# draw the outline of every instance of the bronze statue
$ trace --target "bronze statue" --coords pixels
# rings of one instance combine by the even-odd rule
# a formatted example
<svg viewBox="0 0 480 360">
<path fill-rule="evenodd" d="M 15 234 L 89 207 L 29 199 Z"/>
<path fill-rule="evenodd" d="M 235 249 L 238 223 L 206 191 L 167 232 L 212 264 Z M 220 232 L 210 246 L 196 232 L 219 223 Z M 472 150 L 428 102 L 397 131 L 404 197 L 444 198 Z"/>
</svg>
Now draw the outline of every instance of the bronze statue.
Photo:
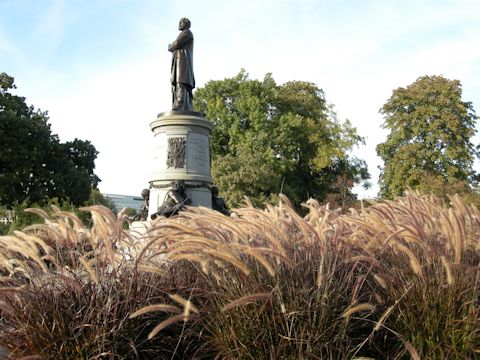
<svg viewBox="0 0 480 360">
<path fill-rule="evenodd" d="M 173 43 L 168 45 L 168 50 L 173 53 L 171 71 L 172 97 L 172 110 L 192 111 L 193 88 L 195 88 L 195 81 L 193 69 L 193 44 L 194 40 L 192 32 L 190 30 L 191 22 L 186 18 L 180 19 L 178 28 L 181 32 Z"/>
<path fill-rule="evenodd" d="M 155 219 L 159 216 L 169 217 L 178 213 L 179 211 L 184 209 L 186 205 L 191 204 L 191 199 L 186 195 L 185 190 L 185 184 L 183 180 L 178 180 L 173 183 L 172 187 L 166 194 L 162 205 L 158 208 L 157 212 L 151 215 L 151 219 Z"/>
</svg>

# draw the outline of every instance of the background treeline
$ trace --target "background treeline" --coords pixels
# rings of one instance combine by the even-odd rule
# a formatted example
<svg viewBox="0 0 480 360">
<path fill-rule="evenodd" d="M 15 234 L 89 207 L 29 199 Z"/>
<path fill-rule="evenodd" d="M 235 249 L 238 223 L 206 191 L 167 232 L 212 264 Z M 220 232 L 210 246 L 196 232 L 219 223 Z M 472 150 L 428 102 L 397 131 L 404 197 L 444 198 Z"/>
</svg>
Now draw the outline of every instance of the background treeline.
<svg viewBox="0 0 480 360">
<path fill-rule="evenodd" d="M 246 195 L 257 205 L 269 200 L 274 200 L 279 192 L 287 195 L 298 208 L 299 204 L 309 198 L 342 206 L 352 206 L 356 199 L 351 189 L 356 185 L 369 186 L 369 174 L 364 160 L 352 155 L 357 145 L 365 142 L 348 120 L 340 121 L 336 116 L 332 105 L 327 102 L 324 92 L 314 84 L 300 81 L 292 81 L 278 86 L 269 73 L 262 81 L 250 79 L 243 69 L 236 77 L 209 82 L 195 93 L 195 107 L 206 114 L 215 127 L 212 133 L 212 170 L 215 181 L 230 205 L 237 206 Z M 460 81 L 437 76 L 423 76 L 407 87 L 395 89 L 380 111 L 385 119 L 383 126 L 389 133 L 385 142 L 377 145 L 377 153 L 384 162 L 379 180 L 381 197 L 391 199 L 404 194 L 407 189 L 414 189 L 427 193 L 431 192 L 444 197 L 458 192 L 468 201 L 480 205 L 478 186 L 479 175 L 473 169 L 474 160 L 478 158 L 480 147 L 473 144 L 472 139 L 476 132 L 477 118 L 471 102 L 463 101 Z"/>
<path fill-rule="evenodd" d="M 211 136 L 212 176 L 221 193 L 231 207 L 238 206 L 246 196 L 257 207 L 266 202 L 275 203 L 280 193 L 285 194 L 299 211 L 300 204 L 310 198 L 344 208 L 355 206 L 357 198 L 352 189 L 358 185 L 370 187 L 368 168 L 364 160 L 354 155 L 356 148 L 365 141 L 349 121 L 338 119 L 321 88 L 311 82 L 291 81 L 278 86 L 269 73 L 261 80 L 251 80 L 243 69 L 234 77 L 210 82 L 195 92 L 194 109 L 203 112 L 215 126 Z M 479 147 L 471 143 L 476 131 L 477 118 L 471 102 L 463 101 L 460 81 L 437 76 L 423 76 L 405 88 L 397 88 L 380 110 L 385 120 L 383 126 L 389 133 L 385 142 L 377 145 L 377 152 L 384 162 L 379 181 L 381 198 L 392 199 L 403 194 L 408 189 L 445 196 L 458 193 L 469 203 L 480 205 L 478 185 L 479 176 L 472 166 L 479 155 Z M 63 143 L 50 130 L 47 113 L 26 104 L 24 98 L 10 93 L 15 87 L 12 77 L 2 72 L 0 80 L 0 205 L 7 210 L 35 205 L 42 206 L 52 202 L 69 204 L 76 207 L 85 205 L 100 180 L 94 173 L 94 162 L 98 153 L 89 141 L 77 139 Z"/>
<path fill-rule="evenodd" d="M 76 139 L 62 143 L 57 135 L 52 133 L 47 112 L 39 110 L 27 104 L 24 97 L 11 94 L 16 87 L 12 77 L 4 73 L 0 73 L 0 217 L 4 222 L 0 223 L 0 234 L 15 230 L 41 220 L 33 214 L 26 214 L 23 210 L 29 207 L 46 207 L 53 204 L 68 211 L 83 205 L 94 204 L 101 204 L 112 207 L 114 205 L 99 193 L 97 186 L 100 180 L 94 172 L 97 151 L 90 141 Z"/>
</svg>

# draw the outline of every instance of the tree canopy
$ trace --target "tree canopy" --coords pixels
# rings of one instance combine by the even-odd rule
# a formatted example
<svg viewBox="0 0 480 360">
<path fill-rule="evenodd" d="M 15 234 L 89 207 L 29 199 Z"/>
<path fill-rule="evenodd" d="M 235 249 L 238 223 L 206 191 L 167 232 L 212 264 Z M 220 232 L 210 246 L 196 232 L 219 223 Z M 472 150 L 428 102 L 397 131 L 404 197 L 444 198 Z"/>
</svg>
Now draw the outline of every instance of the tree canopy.
<svg viewBox="0 0 480 360">
<path fill-rule="evenodd" d="M 11 89 L 15 89 L 14 79 L 4 73 L 0 73 L 0 204 L 10 208 L 15 204 L 25 202 L 29 204 L 46 202 L 48 198 L 67 199 L 75 205 L 81 205 L 88 199 L 92 188 L 96 187 L 100 180 L 94 173 L 95 166 L 94 162 L 98 153 L 93 145 L 88 141 L 76 139 L 72 141 L 61 143 L 57 135 L 52 133 L 48 120 L 48 113 L 27 105 L 24 97 L 18 96 L 11 93 Z"/>
<path fill-rule="evenodd" d="M 355 198 L 350 189 L 355 185 L 369 178 L 365 162 L 349 155 L 349 151 L 363 140 L 348 121 L 340 122 L 326 100 L 323 91 L 314 84 L 301 81 L 291 81 L 281 85 L 277 85 L 271 75 L 267 74 L 262 81 L 249 79 L 248 75 L 243 69 L 237 76 L 218 81 L 211 81 L 196 91 L 194 101 L 195 109 L 203 112 L 214 125 L 211 138 L 212 172 L 214 179 L 230 206 L 238 205 L 246 195 L 257 205 L 272 199 L 281 191 L 297 204 L 311 197 L 323 199 L 329 194 L 336 193 L 344 197 Z"/>
<path fill-rule="evenodd" d="M 460 186 L 467 187 L 476 184 L 477 176 L 473 169 L 474 160 L 479 154 L 471 140 L 476 131 L 475 124 L 477 118 L 471 102 L 462 102 L 462 90 L 459 80 L 450 80 L 440 76 L 423 76 L 407 87 L 394 90 L 391 97 L 380 110 L 385 120 L 383 127 L 390 131 L 386 141 L 377 146 L 377 152 L 384 162 L 380 178 L 380 193 L 382 197 L 392 198 L 403 194 L 407 188 L 418 189 L 429 187 L 431 191 L 437 188 L 441 191 L 447 187 L 458 190 Z"/>
</svg>

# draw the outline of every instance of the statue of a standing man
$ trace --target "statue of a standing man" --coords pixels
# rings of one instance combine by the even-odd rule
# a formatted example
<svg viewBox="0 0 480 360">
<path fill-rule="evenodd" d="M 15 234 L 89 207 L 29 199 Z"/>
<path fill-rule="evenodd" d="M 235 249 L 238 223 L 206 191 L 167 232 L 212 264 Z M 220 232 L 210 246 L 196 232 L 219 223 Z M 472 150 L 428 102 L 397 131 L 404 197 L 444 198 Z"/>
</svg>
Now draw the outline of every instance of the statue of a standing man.
<svg viewBox="0 0 480 360">
<path fill-rule="evenodd" d="M 173 53 L 171 71 L 172 95 L 172 110 L 192 111 L 192 91 L 195 86 L 195 81 L 193 69 L 193 44 L 194 40 L 192 32 L 190 30 L 191 23 L 186 17 L 179 20 L 179 30 L 181 31 L 176 40 L 168 46 L 168 50 Z"/>
</svg>

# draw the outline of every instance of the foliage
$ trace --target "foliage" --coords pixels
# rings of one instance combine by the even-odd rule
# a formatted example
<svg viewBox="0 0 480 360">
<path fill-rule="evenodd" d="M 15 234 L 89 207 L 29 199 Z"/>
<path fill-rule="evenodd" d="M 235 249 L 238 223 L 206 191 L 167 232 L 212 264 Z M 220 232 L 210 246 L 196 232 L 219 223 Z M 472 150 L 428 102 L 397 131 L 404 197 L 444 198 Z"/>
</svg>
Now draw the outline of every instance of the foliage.
<svg viewBox="0 0 480 360">
<path fill-rule="evenodd" d="M 25 210 L 32 208 L 42 209 L 45 213 L 51 214 L 51 207 L 53 206 L 63 211 L 74 212 L 85 225 L 90 226 L 92 222 L 90 213 L 80 210 L 67 200 L 60 200 L 56 198 L 51 199 L 46 199 L 44 204 L 29 204 L 25 201 L 19 204 L 15 203 L 9 211 L 5 208 L 4 212 L 9 214 L 10 221 L 3 226 L 4 231 L 3 235 L 16 230 L 20 230 L 28 226 L 35 224 L 42 224 L 45 220 L 36 214 Z M 101 194 L 98 189 L 92 189 L 89 199 L 82 205 L 87 207 L 93 205 L 102 205 L 108 208 L 112 211 L 116 211 L 115 206 L 112 201 Z M 0 216 L 3 214 L 0 210 Z"/>
<path fill-rule="evenodd" d="M 109 198 L 104 196 L 98 189 L 92 189 L 92 190 L 88 199 L 83 205 L 86 207 L 91 206 L 97 205 L 101 205 L 108 208 L 110 210 L 115 213 L 122 209 L 116 209 L 114 202 Z"/>
<path fill-rule="evenodd" d="M 10 212 L 5 207 L 0 205 L 0 237 L 1 235 L 5 235 L 8 233 L 10 226 L 9 219 L 10 221 Z"/>
<path fill-rule="evenodd" d="M 431 189 L 440 195 L 444 188 L 453 185 L 457 188 L 446 193 L 453 194 L 462 183 L 466 192 L 477 183 L 477 176 L 473 169 L 474 158 L 479 156 L 478 148 L 475 148 L 471 140 L 476 131 L 475 124 L 477 118 L 471 103 L 462 101 L 462 90 L 459 80 L 450 80 L 440 76 L 423 76 L 407 87 L 394 90 L 392 96 L 380 110 L 385 118 L 384 128 L 390 131 L 386 141 L 377 146 L 377 153 L 385 163 L 380 178 L 380 192 L 383 197 L 392 198 L 403 194 L 407 188 L 418 189 L 425 182 L 440 185 Z"/>
<path fill-rule="evenodd" d="M 0 236 L 8 234 L 8 233 L 10 229 L 10 224 L 6 223 L 0 223 Z"/>
<path fill-rule="evenodd" d="M 331 106 L 327 105 L 323 91 L 310 82 L 292 81 L 278 86 L 271 75 L 267 74 L 262 81 L 250 80 L 243 69 L 237 76 L 220 81 L 211 81 L 195 93 L 195 108 L 205 113 L 207 117 L 214 125 L 211 138 L 212 164 L 212 174 L 223 195 L 231 206 L 238 205 L 246 195 L 257 205 L 272 199 L 280 192 L 284 193 L 296 204 L 310 197 L 322 199 L 330 192 L 337 192 L 335 183 L 339 177 L 346 176 L 349 180 L 345 195 L 354 199 L 351 189 L 353 185 L 368 179 L 369 175 L 364 162 L 348 155 L 352 148 L 363 141 L 348 121 L 339 122 Z"/>
<path fill-rule="evenodd" d="M 25 210 L 31 208 L 42 209 L 48 212 L 49 208 L 52 206 L 59 208 L 65 211 L 73 211 L 74 209 L 72 205 L 67 201 L 60 201 L 56 198 L 46 200 L 48 204 L 44 206 L 37 204 L 27 204 L 25 200 L 24 202 L 19 204 L 17 203 L 13 205 L 10 211 L 11 217 L 11 222 L 9 226 L 8 232 L 10 233 L 16 230 L 21 230 L 28 226 L 35 224 L 43 223 L 44 219 L 36 214 Z"/>
<path fill-rule="evenodd" d="M 32 204 L 36 203 L 45 204 L 48 198 L 69 199 L 74 205 L 81 205 L 87 200 L 91 188 L 98 184 L 99 179 L 94 173 L 94 161 L 98 153 L 93 145 L 88 141 L 76 139 L 62 144 L 57 135 L 51 133 L 47 112 L 43 112 L 27 105 L 24 98 L 13 94 L 9 91 L 15 88 L 14 79 L 4 73 L 0 73 L 0 149 L 0 203 L 10 208 L 15 204 L 27 203 Z"/>
</svg>

